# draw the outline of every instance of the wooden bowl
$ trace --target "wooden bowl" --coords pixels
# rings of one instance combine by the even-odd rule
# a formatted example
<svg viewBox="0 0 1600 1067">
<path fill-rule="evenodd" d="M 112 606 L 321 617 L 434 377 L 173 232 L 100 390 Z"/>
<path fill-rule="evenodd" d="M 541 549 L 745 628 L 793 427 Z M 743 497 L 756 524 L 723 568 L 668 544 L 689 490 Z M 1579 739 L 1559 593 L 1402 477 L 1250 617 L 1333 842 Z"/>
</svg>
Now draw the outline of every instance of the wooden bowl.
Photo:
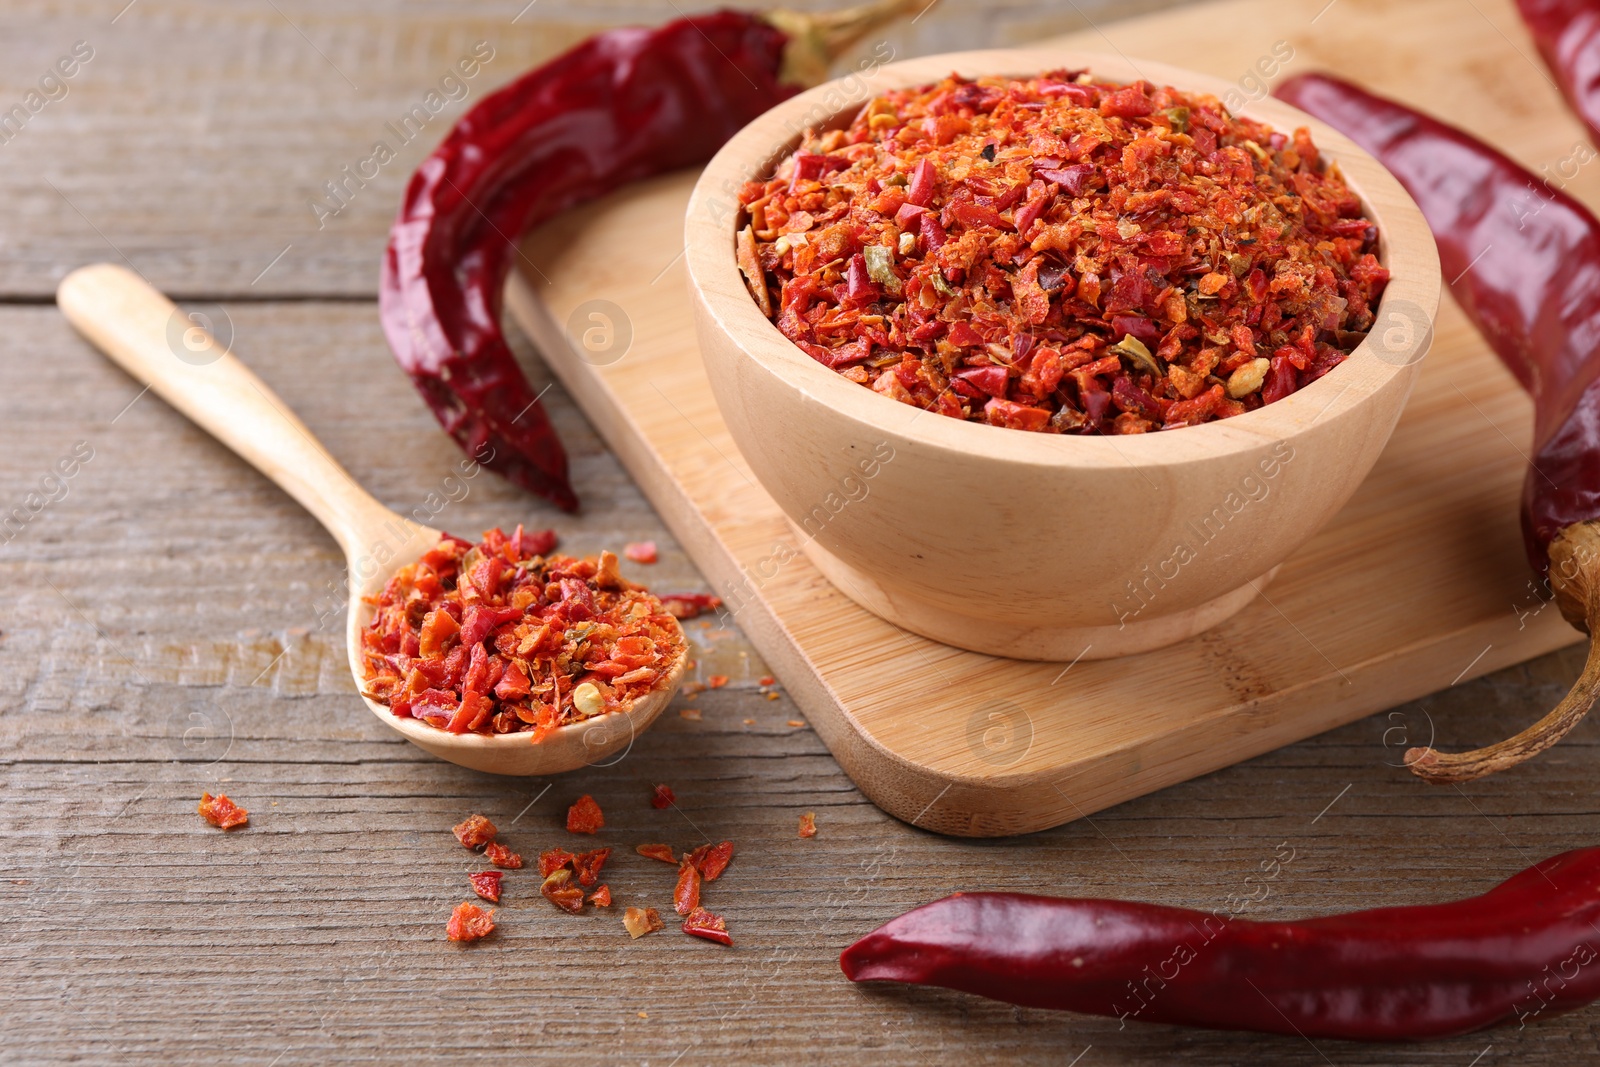
<svg viewBox="0 0 1600 1067">
<path fill-rule="evenodd" d="M 864 102 L 885 89 L 935 82 L 949 73 L 1022 76 L 1059 68 L 1082 69 L 1110 81 L 1145 80 L 1223 97 L 1231 84 L 1160 64 L 1065 49 L 968 51 L 898 63 L 812 89 L 767 112 L 734 137 L 705 168 L 688 207 L 686 254 L 700 346 L 719 409 L 752 471 L 794 524 L 804 552 L 832 583 L 866 609 L 906 629 L 961 648 L 1023 659 L 1103 658 L 1148 650 L 1189 638 L 1244 608 L 1282 561 L 1340 509 L 1373 465 L 1395 426 L 1430 342 L 1441 285 L 1435 245 L 1417 208 L 1395 179 L 1347 137 L 1289 105 L 1267 98 L 1241 110 L 1283 132 L 1307 125 L 1323 154 L 1336 162 L 1381 232 L 1379 256 L 1392 273 L 1371 333 L 1343 364 L 1301 391 L 1250 413 L 1193 427 L 1131 436 L 1046 435 L 953 420 L 892 401 L 823 367 L 787 340 L 759 311 L 734 262 L 738 188 L 792 151 L 805 127 L 846 125 Z"/>
</svg>

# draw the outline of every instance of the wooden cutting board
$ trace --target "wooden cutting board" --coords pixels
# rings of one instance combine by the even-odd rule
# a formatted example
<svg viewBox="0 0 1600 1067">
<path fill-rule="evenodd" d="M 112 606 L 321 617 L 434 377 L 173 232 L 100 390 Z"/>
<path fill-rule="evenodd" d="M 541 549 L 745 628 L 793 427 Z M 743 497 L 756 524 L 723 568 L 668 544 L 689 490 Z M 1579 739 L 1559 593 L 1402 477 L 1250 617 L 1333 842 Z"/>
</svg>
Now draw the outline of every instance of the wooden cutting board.
<svg viewBox="0 0 1600 1067">
<path fill-rule="evenodd" d="M 917 826 L 948 834 L 990 837 L 1047 828 L 1571 643 L 1579 636 L 1534 595 L 1516 521 L 1532 407 L 1452 304 L 1442 307 L 1434 346 L 1406 412 L 1372 476 L 1330 525 L 1286 562 L 1264 595 L 1227 623 L 1179 646 L 1113 661 L 1043 664 L 988 657 L 940 645 L 882 622 L 833 589 L 797 551 L 795 533 L 744 465 L 718 414 L 696 349 L 682 264 L 682 217 L 693 173 L 647 183 L 563 217 L 531 236 L 507 301 L 512 312 L 714 586 L 760 590 L 735 616 L 850 776 L 879 807 Z M 1245 99 L 1270 77 L 1330 68 L 1474 128 L 1534 166 L 1563 160 L 1582 136 L 1527 55 L 1533 55 L 1509 7 L 1480 0 L 1435 0 L 1390 6 L 1359 0 L 1291 4 L 1238 0 L 1103 26 L 1061 42 L 1172 63 L 1235 81 Z M 1405 746 L 1430 741 L 1411 723 L 1371 753 L 1397 775 Z M 1452 747 L 1451 722 L 1437 721 L 1438 744 Z"/>
</svg>

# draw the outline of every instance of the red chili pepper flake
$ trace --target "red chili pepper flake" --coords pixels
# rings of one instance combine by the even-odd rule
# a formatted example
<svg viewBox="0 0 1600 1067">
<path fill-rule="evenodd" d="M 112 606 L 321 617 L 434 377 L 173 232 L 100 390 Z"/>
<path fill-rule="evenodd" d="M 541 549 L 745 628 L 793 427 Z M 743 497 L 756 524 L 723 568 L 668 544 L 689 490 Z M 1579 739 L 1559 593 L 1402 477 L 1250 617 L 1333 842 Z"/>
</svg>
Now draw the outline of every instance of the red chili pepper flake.
<svg viewBox="0 0 1600 1067">
<path fill-rule="evenodd" d="M 703 720 L 703 716 L 699 708 L 692 707 L 684 707 L 679 710 L 680 718 L 685 720 L 698 722 Z"/>
<path fill-rule="evenodd" d="M 522 534 L 489 529 L 477 545 L 446 535 L 417 562 L 402 567 L 373 602 L 373 619 L 360 637 L 366 696 L 390 707 L 397 717 L 412 718 L 455 733 L 501 734 L 525 731 L 536 743 L 560 726 L 631 708 L 635 701 L 654 690 L 686 651 L 682 630 L 664 604 L 641 586 L 621 578 L 616 555 L 603 551 L 597 559 L 544 555 L 549 542 Z"/>
<path fill-rule="evenodd" d="M 470 902 L 463 902 L 456 906 L 447 924 L 447 936 L 449 940 L 463 942 L 473 942 L 485 937 L 495 929 L 494 917 L 494 909 L 484 910 Z"/>
<path fill-rule="evenodd" d="M 686 855 L 680 863 L 678 879 L 674 891 L 674 909 L 680 915 L 687 916 L 698 907 L 702 879 L 699 871 Z"/>
<path fill-rule="evenodd" d="M 1336 168 L 1326 166 L 1305 129 L 1284 137 L 1256 120 L 1230 115 L 1214 98 L 1139 81 L 1125 87 L 1059 71 L 1025 79 L 959 79 L 888 93 L 867 103 L 847 130 L 812 130 L 770 180 L 747 183 L 739 195 L 750 221 L 737 242 L 755 264 L 751 291 L 781 332 L 815 360 L 886 397 L 949 417 L 1034 432 L 1101 434 L 1171 429 L 1238 415 L 1300 389 L 1344 359 L 1368 328 L 1389 273 L 1377 262 L 1378 233 Z M 1296 359 L 1274 365 L 1274 354 L 1286 350 Z"/>
<path fill-rule="evenodd" d="M 200 815 L 213 826 L 226 830 L 247 824 L 248 820 L 248 812 L 234 804 L 226 795 L 214 796 L 208 792 L 203 792 L 197 810 Z"/>
<path fill-rule="evenodd" d="M 724 919 L 702 908 L 696 907 L 687 917 L 683 925 L 683 931 L 689 935 L 731 946 L 732 941 Z"/>
<path fill-rule="evenodd" d="M 762 686 L 771 686 L 776 684 L 776 679 L 770 675 L 765 675 L 758 679 L 758 684 Z"/>
<path fill-rule="evenodd" d="M 453 832 L 463 847 L 474 850 L 484 846 L 493 841 L 497 833 L 496 829 L 486 817 L 480 814 L 474 814 L 453 828 Z"/>
<path fill-rule="evenodd" d="M 786 725 L 793 728 L 802 728 L 806 726 L 806 723 L 802 720 L 787 720 Z"/>
<path fill-rule="evenodd" d="M 564 868 L 552 872 L 543 882 L 540 889 L 541 894 L 559 909 L 574 914 L 581 913 L 584 901 L 584 894 L 582 889 L 575 885 L 570 884 L 572 872 Z"/>
<path fill-rule="evenodd" d="M 715 881 L 726 869 L 734 853 L 734 846 L 732 842 L 724 841 L 715 845 L 706 844 L 698 847 L 688 854 L 687 858 L 699 871 L 705 881 Z"/>
<path fill-rule="evenodd" d="M 667 611 L 681 621 L 695 618 L 704 613 L 717 610 L 722 604 L 721 598 L 709 594 L 693 593 L 682 593 L 678 594 L 661 594 L 660 600 Z"/>
<path fill-rule="evenodd" d="M 706 683 L 709 688 L 716 689 L 726 686 L 729 680 L 728 676 L 717 674 L 709 677 Z"/>
<path fill-rule="evenodd" d="M 677 864 L 678 861 L 669 845 L 663 844 L 646 844 L 637 846 L 636 852 L 642 856 L 671 864 Z"/>
<path fill-rule="evenodd" d="M 600 885 L 588 898 L 588 902 L 593 905 L 600 907 L 610 907 L 612 903 L 611 893 L 607 885 Z"/>
<path fill-rule="evenodd" d="M 811 838 L 816 836 L 817 831 L 814 813 L 809 812 L 800 816 L 798 836 L 802 838 Z"/>
<path fill-rule="evenodd" d="M 599 872 L 613 850 L 609 847 L 578 854 L 573 857 L 573 869 L 581 886 L 590 887 L 596 883 Z"/>
<path fill-rule="evenodd" d="M 623 923 L 631 938 L 636 939 L 650 933 L 661 930 L 664 926 L 657 909 L 629 907 L 624 914 Z"/>
<path fill-rule="evenodd" d="M 642 564 L 655 564 L 658 560 L 658 551 L 656 543 L 651 541 L 627 543 L 624 547 L 624 556 L 631 561 Z"/>
<path fill-rule="evenodd" d="M 558 848 L 542 852 L 539 857 L 539 869 L 541 878 L 545 878 L 555 871 L 565 867 L 571 866 L 575 858 L 571 852 Z"/>
<path fill-rule="evenodd" d="M 602 811 L 592 796 L 585 794 L 572 804 L 567 814 L 566 823 L 567 831 L 573 833 L 594 834 L 604 827 L 604 821 Z"/>
<path fill-rule="evenodd" d="M 474 891 L 480 898 L 497 903 L 500 901 L 501 881 L 504 876 L 502 871 L 494 870 L 469 873 L 468 877 Z"/>
<path fill-rule="evenodd" d="M 661 810 L 671 807 L 675 802 L 675 794 L 669 785 L 659 784 L 655 786 L 651 801 L 652 807 Z"/>
<path fill-rule="evenodd" d="M 491 842 L 486 846 L 484 854 L 489 861 L 497 867 L 508 869 L 520 869 L 523 865 L 522 857 L 508 847 L 498 842 Z"/>
</svg>

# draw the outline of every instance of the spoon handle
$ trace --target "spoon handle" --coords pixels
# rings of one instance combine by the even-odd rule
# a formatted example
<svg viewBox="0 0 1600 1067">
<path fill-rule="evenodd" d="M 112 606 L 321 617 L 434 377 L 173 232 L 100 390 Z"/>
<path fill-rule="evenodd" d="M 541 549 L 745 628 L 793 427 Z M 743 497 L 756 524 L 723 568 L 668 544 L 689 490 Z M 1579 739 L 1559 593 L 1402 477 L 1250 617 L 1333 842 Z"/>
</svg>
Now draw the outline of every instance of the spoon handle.
<svg viewBox="0 0 1600 1067">
<path fill-rule="evenodd" d="M 61 281 L 57 295 L 58 305 L 70 323 L 113 361 L 288 492 L 329 530 L 350 558 L 356 558 L 373 532 L 393 524 L 414 525 L 392 514 L 355 482 L 272 390 L 262 382 L 208 332 L 198 327 L 160 292 L 130 270 L 110 263 L 78 268 Z"/>
</svg>

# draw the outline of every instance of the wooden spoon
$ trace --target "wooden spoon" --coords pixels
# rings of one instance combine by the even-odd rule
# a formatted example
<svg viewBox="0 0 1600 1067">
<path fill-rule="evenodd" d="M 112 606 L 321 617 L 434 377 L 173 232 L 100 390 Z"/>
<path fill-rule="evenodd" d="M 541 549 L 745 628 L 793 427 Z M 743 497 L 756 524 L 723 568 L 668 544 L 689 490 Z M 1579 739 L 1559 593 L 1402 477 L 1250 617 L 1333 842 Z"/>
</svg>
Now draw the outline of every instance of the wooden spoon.
<svg viewBox="0 0 1600 1067">
<path fill-rule="evenodd" d="M 683 676 L 688 643 L 661 684 L 627 710 L 558 728 L 535 745 L 526 733 L 499 735 L 455 734 L 414 719 L 396 717 L 388 707 L 365 697 L 358 639 L 372 612 L 363 598 L 377 594 L 400 566 L 412 562 L 437 543 L 441 533 L 391 512 L 360 487 L 317 441 L 283 402 L 210 334 L 196 328 L 173 303 L 129 269 L 100 263 L 71 272 L 58 286 L 57 303 L 69 321 L 111 359 L 289 493 L 327 528 L 346 555 L 350 587 L 347 638 L 350 667 L 369 710 L 388 726 L 430 753 L 472 769 L 510 775 L 541 775 L 576 769 L 624 753 L 669 703 Z"/>
</svg>

